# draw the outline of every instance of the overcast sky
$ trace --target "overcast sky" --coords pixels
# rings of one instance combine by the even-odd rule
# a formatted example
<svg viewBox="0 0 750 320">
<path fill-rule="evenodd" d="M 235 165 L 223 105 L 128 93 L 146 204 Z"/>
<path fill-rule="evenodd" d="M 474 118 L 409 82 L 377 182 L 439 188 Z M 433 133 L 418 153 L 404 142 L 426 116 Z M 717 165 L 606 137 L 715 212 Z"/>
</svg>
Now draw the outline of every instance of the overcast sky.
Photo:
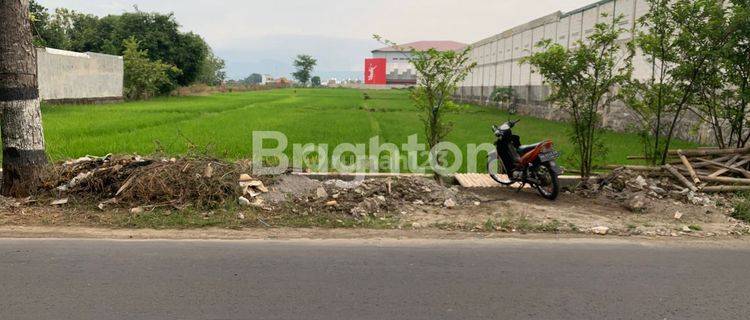
<svg viewBox="0 0 750 320">
<path fill-rule="evenodd" d="M 129 0 L 37 0 L 48 8 L 65 7 L 79 11 L 98 15 L 115 14 L 133 10 L 133 5 L 137 5 L 141 11 L 173 12 L 185 31 L 192 31 L 202 35 L 218 55 L 226 60 L 229 78 L 242 78 L 253 72 L 270 73 L 279 76 L 288 76 L 293 56 L 299 53 L 309 53 L 319 59 L 318 73 L 325 78 L 332 76 L 359 76 L 363 58 L 370 55 L 369 51 L 382 46 L 371 39 L 372 34 L 379 34 L 398 43 L 422 40 L 452 40 L 468 43 L 473 42 L 550 13 L 575 9 L 594 2 L 595 0 L 311 0 Z"/>
</svg>

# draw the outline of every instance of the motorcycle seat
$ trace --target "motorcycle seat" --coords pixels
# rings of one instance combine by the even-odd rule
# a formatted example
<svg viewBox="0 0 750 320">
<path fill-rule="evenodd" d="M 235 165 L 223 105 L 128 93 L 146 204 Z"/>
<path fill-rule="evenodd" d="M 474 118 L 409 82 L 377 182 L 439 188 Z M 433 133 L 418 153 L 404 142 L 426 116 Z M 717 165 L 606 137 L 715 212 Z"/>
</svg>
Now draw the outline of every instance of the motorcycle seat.
<svg viewBox="0 0 750 320">
<path fill-rule="evenodd" d="M 537 143 L 528 145 L 523 145 L 517 148 L 517 150 L 518 154 L 522 156 L 523 155 L 533 150 L 541 144 L 541 142 Z"/>
</svg>

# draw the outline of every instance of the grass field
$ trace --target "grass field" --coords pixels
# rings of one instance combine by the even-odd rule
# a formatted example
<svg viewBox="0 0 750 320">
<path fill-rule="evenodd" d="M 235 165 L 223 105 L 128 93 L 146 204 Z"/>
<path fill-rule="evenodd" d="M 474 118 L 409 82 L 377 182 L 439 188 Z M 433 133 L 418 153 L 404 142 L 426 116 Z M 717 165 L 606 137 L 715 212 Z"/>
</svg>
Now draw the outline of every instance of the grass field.
<svg viewBox="0 0 750 320">
<path fill-rule="evenodd" d="M 223 94 L 200 97 L 178 97 L 160 98 L 148 101 L 93 106 L 85 105 L 42 106 L 43 116 L 48 152 L 53 161 L 89 155 L 102 155 L 107 153 L 148 155 L 157 152 L 173 155 L 186 154 L 192 144 L 208 149 L 212 155 L 232 160 L 251 157 L 252 131 L 280 131 L 287 135 L 290 146 L 287 153 L 291 154 L 291 143 L 327 143 L 333 147 L 340 143 L 367 143 L 372 136 L 380 135 L 381 142 L 404 143 L 409 135 L 418 134 L 423 142 L 423 126 L 409 100 L 408 92 L 399 90 L 368 91 L 371 100 L 364 100 L 362 91 L 346 89 L 286 89 L 280 90 Z M 496 109 L 487 107 L 466 106 L 448 116 L 456 124 L 448 139 L 465 149 L 467 144 L 493 142 L 490 125 L 503 122 L 509 118 L 508 114 Z M 565 155 L 571 155 L 572 147 L 567 140 L 566 124 L 520 116 L 522 121 L 513 131 L 521 136 L 523 143 L 530 143 L 549 138 L 554 140 L 558 149 Z M 631 134 L 607 133 L 605 140 L 609 150 L 605 162 L 610 163 L 624 163 L 627 155 L 637 154 L 641 149 L 637 135 Z M 563 165 L 571 166 L 570 156 L 562 158 Z M 691 145 L 679 141 L 674 147 L 685 147 Z"/>
</svg>

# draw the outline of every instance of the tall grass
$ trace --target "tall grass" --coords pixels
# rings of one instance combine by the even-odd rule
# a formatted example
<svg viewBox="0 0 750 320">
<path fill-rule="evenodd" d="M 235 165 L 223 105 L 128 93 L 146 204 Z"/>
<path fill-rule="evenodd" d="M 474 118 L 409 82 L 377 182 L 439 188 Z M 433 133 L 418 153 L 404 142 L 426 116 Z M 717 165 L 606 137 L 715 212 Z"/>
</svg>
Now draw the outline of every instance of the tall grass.
<svg viewBox="0 0 750 320">
<path fill-rule="evenodd" d="M 79 157 L 89 154 L 126 153 L 149 154 L 159 151 L 172 156 L 187 153 L 191 145 L 206 147 L 215 155 L 231 160 L 251 157 L 252 131 L 280 131 L 287 135 L 289 141 L 288 156 L 293 143 L 327 143 L 331 150 L 339 143 L 367 143 L 371 137 L 378 135 L 382 141 L 401 145 L 407 142 L 407 137 L 416 133 L 424 141 L 423 126 L 405 90 L 366 91 L 371 99 L 364 99 L 362 91 L 351 89 L 280 89 L 267 91 L 241 92 L 185 97 L 167 97 L 141 102 L 132 102 L 104 105 L 77 105 L 43 106 L 42 111 L 49 156 L 55 160 Z M 447 139 L 457 144 L 465 151 L 467 144 L 491 143 L 494 138 L 489 126 L 509 120 L 510 115 L 492 107 L 466 106 L 448 116 L 456 125 Z M 513 131 L 522 137 L 522 143 L 530 143 L 552 138 L 564 155 L 572 152 L 573 148 L 568 139 L 567 124 L 521 116 L 521 121 Z M 637 154 L 641 148 L 637 135 L 608 132 L 604 135 L 609 151 L 606 158 L 606 163 L 624 163 L 627 155 Z M 571 157 L 563 157 L 563 166 L 571 166 Z M 677 142 L 676 148 L 692 146 L 688 143 Z M 480 155 L 479 168 L 483 168 L 485 161 Z"/>
</svg>

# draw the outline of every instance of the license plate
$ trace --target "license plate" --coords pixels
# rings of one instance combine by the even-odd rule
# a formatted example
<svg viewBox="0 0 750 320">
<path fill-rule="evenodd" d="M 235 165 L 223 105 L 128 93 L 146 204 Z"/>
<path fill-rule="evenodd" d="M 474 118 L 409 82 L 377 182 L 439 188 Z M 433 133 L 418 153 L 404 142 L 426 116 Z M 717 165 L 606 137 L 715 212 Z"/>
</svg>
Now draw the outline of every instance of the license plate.
<svg viewBox="0 0 750 320">
<path fill-rule="evenodd" d="M 544 153 L 539 155 L 539 158 L 540 162 L 547 162 L 552 161 L 556 159 L 560 156 L 559 152 L 555 151 L 550 152 Z"/>
</svg>

